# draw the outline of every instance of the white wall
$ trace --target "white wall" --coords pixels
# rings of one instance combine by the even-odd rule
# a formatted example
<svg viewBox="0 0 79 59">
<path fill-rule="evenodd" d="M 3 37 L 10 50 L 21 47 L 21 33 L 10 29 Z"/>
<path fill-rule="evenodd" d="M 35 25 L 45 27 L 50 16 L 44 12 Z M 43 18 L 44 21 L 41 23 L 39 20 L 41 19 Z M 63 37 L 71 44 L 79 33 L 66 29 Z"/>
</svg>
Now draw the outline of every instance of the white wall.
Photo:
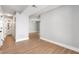
<svg viewBox="0 0 79 59">
<path fill-rule="evenodd" d="M 28 36 L 29 30 L 29 21 L 28 16 L 27 16 L 24 14 L 22 14 L 16 13 L 16 41 L 20 41 L 25 39 L 26 40 Z"/>
<path fill-rule="evenodd" d="M 58 8 L 47 13 L 41 15 L 40 30 L 40 32 L 41 36 L 47 38 L 49 40 L 50 40 L 64 44 L 70 46 L 77 48 L 79 48 L 79 6 L 64 6 L 59 8 Z"/>
<path fill-rule="evenodd" d="M 30 23 L 29 27 L 30 25 L 29 30 L 30 33 L 35 32 L 37 32 L 37 26 L 36 28 L 37 24 L 35 21 L 30 21 Z"/>
<path fill-rule="evenodd" d="M 40 24 L 40 19 L 36 17 L 30 17 L 29 22 L 29 31 L 30 33 L 35 32 L 39 32 L 40 25 L 39 22 Z"/>
<path fill-rule="evenodd" d="M 79 48 L 79 5 L 75 6 L 71 6 L 72 10 L 72 45 Z"/>
</svg>

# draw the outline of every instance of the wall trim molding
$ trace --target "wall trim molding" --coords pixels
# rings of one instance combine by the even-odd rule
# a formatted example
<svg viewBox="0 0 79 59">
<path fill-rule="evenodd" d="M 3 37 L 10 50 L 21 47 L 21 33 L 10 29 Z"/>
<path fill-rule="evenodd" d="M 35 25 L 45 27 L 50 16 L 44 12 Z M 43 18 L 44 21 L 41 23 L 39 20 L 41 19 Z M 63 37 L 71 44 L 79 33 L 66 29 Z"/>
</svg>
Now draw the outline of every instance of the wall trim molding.
<svg viewBox="0 0 79 59">
<path fill-rule="evenodd" d="M 43 37 L 40 37 L 40 39 L 47 41 L 51 43 L 53 43 L 65 48 L 70 49 L 74 51 L 79 52 L 79 48 L 74 47 L 64 44 L 57 42 L 50 40 L 47 39 Z"/>
<path fill-rule="evenodd" d="M 17 39 L 16 42 L 19 42 L 25 40 L 29 40 L 29 37 L 25 37 L 27 38 Z"/>
</svg>

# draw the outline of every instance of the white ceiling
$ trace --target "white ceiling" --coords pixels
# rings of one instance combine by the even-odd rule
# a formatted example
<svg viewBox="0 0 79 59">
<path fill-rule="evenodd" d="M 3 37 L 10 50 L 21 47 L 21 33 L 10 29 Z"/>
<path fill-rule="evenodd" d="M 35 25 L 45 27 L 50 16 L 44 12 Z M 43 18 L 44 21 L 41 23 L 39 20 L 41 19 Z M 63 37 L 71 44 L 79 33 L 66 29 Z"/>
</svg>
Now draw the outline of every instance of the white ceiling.
<svg viewBox="0 0 79 59">
<path fill-rule="evenodd" d="M 0 13 L 4 13 L 15 14 L 17 12 L 21 13 L 23 10 L 27 8 L 27 5 L 0 5 Z"/>
<path fill-rule="evenodd" d="M 54 10 L 59 7 L 63 7 L 60 5 L 50 5 L 46 7 L 33 14 L 34 15 L 36 16 L 49 12 L 52 10 Z"/>
<path fill-rule="evenodd" d="M 47 12 L 51 10 L 53 10 L 61 6 L 62 5 L 36 5 L 36 7 L 34 7 L 30 6 L 23 11 L 23 13 L 25 13 L 27 15 L 35 16 L 39 16 L 39 15 Z"/>
<path fill-rule="evenodd" d="M 49 5 L 36 5 L 36 7 L 30 6 L 23 11 L 23 13 L 25 13 L 27 15 L 31 15 L 37 12 L 38 14 L 39 12 L 37 11 L 41 11 Z"/>
<path fill-rule="evenodd" d="M 36 15 L 36 16 L 46 12 L 52 9 L 54 9 L 60 6 L 61 5 L 0 5 L 0 13 L 2 13 L 7 14 L 5 13 L 15 15 L 17 13 L 25 13 L 25 14 L 30 16 L 31 15 Z"/>
</svg>

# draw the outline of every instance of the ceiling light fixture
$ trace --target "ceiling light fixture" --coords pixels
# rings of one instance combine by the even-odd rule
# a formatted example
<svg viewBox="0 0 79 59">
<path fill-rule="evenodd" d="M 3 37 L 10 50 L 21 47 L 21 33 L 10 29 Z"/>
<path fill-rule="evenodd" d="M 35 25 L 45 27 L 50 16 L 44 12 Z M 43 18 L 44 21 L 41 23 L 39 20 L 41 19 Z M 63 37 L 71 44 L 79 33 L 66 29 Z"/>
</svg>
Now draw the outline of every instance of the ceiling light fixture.
<svg viewBox="0 0 79 59">
<path fill-rule="evenodd" d="M 31 6 L 37 8 L 37 6 L 35 5 L 33 5 Z"/>
</svg>

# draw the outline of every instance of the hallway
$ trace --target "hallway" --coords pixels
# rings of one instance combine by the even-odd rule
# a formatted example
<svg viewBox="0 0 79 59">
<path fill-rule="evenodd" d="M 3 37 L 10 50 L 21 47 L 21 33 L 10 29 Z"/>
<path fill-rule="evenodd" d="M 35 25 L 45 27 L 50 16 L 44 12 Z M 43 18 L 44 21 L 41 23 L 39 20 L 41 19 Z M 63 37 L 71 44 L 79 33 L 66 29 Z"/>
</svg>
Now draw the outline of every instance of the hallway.
<svg viewBox="0 0 79 59">
<path fill-rule="evenodd" d="M 2 11 L 0 17 L 0 21 L 2 25 L 0 27 L 0 32 L 1 36 L 0 43 L 1 47 L 0 45 L 0 53 L 5 54 L 11 53 L 12 54 L 33 54 L 31 53 L 36 54 L 77 54 L 79 51 L 79 6 L 67 5 L 69 6 L 61 5 L 0 5 L 1 11 Z M 47 39 L 48 40 L 44 40 L 43 38 Z M 58 43 L 57 45 L 54 43 Z M 73 50 L 75 51 L 72 51 Z"/>
</svg>

